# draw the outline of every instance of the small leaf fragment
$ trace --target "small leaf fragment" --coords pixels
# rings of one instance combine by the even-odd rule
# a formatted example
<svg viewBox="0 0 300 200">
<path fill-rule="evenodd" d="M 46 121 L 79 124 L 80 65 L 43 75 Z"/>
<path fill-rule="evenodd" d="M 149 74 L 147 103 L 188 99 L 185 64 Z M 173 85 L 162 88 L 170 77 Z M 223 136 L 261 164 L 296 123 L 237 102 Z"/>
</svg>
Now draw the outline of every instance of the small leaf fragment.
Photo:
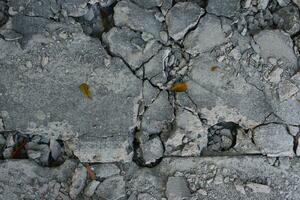
<svg viewBox="0 0 300 200">
<path fill-rule="evenodd" d="M 173 92 L 183 92 L 187 91 L 188 87 L 187 83 L 185 82 L 177 82 L 175 83 L 174 83 L 170 90 Z"/>
<path fill-rule="evenodd" d="M 79 87 L 81 92 L 82 92 L 85 97 L 89 99 L 92 99 L 92 97 L 89 87 L 86 83 L 82 83 Z"/>
<path fill-rule="evenodd" d="M 212 72 L 217 72 L 221 70 L 222 69 L 218 66 L 212 66 L 211 69 Z"/>
</svg>

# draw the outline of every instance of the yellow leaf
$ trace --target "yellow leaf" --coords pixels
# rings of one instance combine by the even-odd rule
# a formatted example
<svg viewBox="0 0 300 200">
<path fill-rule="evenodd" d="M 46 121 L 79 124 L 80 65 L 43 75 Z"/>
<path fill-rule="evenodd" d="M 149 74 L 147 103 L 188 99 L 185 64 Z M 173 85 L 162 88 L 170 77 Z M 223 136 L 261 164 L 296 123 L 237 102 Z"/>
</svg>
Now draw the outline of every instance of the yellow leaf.
<svg viewBox="0 0 300 200">
<path fill-rule="evenodd" d="M 188 88 L 188 87 L 187 83 L 183 82 L 178 82 L 174 84 L 173 85 L 170 90 L 173 92 L 185 92 Z"/>
<path fill-rule="evenodd" d="M 85 97 L 92 100 L 92 96 L 88 85 L 86 83 L 82 83 L 79 87 L 80 91 L 82 92 Z"/>
</svg>

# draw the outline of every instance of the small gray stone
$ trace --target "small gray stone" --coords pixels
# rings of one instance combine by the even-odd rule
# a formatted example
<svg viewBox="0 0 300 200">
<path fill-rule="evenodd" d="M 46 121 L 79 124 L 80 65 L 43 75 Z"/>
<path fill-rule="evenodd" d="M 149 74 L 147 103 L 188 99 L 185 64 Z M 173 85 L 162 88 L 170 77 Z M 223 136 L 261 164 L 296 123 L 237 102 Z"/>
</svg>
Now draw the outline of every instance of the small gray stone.
<svg viewBox="0 0 300 200">
<path fill-rule="evenodd" d="M 57 160 L 61 154 L 62 152 L 62 148 L 60 144 L 54 139 L 50 139 L 50 147 L 51 155 L 54 160 Z"/>
<path fill-rule="evenodd" d="M 206 9 L 208 13 L 211 13 L 220 16 L 231 17 L 235 15 L 235 13 L 239 11 L 240 7 L 240 0 L 209 0 L 208 3 L 208 4 Z"/>
<path fill-rule="evenodd" d="M 115 200 L 123 198 L 125 198 L 126 195 L 125 190 L 125 182 L 122 176 L 115 176 L 117 177 L 113 177 L 105 179 L 98 187 L 96 191 L 96 195 L 99 197 L 109 200 Z"/>
<path fill-rule="evenodd" d="M 155 17 L 153 13 L 153 12 L 146 10 L 143 9 L 131 2 L 127 0 L 123 0 L 123 1 L 118 2 L 116 6 L 114 8 L 114 21 L 116 26 L 127 26 L 132 29 L 138 31 L 150 33 L 156 38 L 158 39 L 160 38 L 159 34 L 161 30 L 162 26 L 161 22 L 158 21 Z"/>
<path fill-rule="evenodd" d="M 166 16 L 166 23 L 168 27 L 168 31 L 171 38 L 172 37 L 175 41 L 182 39 L 188 31 L 189 30 L 197 24 L 200 18 L 205 12 L 198 4 L 190 2 L 179 2 L 174 5 L 168 12 Z"/>
<path fill-rule="evenodd" d="M 289 81 L 287 80 L 284 81 L 279 83 L 278 90 L 279 97 L 280 101 L 282 101 L 286 100 L 290 98 L 294 95 L 299 91 L 298 87 Z"/>
<path fill-rule="evenodd" d="M 95 192 L 95 191 L 100 183 L 99 181 L 93 180 L 86 186 L 86 187 L 84 191 L 84 194 L 88 197 L 92 197 Z"/>
<path fill-rule="evenodd" d="M 85 185 L 86 179 L 87 181 L 87 170 L 84 166 L 80 164 L 76 169 L 73 175 L 72 180 L 72 185 L 71 183 L 69 194 L 72 199 L 76 199 L 76 198 L 83 189 Z"/>
<path fill-rule="evenodd" d="M 44 144 L 37 144 L 32 142 L 28 142 L 26 146 L 27 153 L 29 158 L 34 160 L 39 163 L 47 166 L 49 164 L 49 160 L 50 150 L 48 145 Z"/>
<path fill-rule="evenodd" d="M 3 148 L 3 146 L 4 148 L 6 144 L 6 140 L 2 134 L 0 134 L 0 153 L 1 151 L 0 156 L 1 156 Z M 0 117 L 0 121 L 1 123 L 1 119 Z"/>
<path fill-rule="evenodd" d="M 93 164 L 94 171 L 97 177 L 101 179 L 104 179 L 115 175 L 119 175 L 120 171 L 120 169 L 114 164 L 95 164 L 94 166 Z"/>
<path fill-rule="evenodd" d="M 286 127 L 284 125 L 276 124 L 270 124 L 262 126 L 261 126 L 256 129 L 255 128 L 254 141 L 255 143 L 260 149 L 263 154 L 274 157 L 275 156 L 294 156 L 293 147 L 293 138 L 292 136 L 288 134 Z"/>
<path fill-rule="evenodd" d="M 169 177 L 167 182 L 166 189 L 166 195 L 168 199 L 176 200 L 180 200 L 184 198 L 189 198 L 191 195 L 190 191 L 188 187 L 188 184 L 185 177 Z"/>
<path fill-rule="evenodd" d="M 147 141 L 143 144 L 142 143 L 142 148 L 143 158 L 146 164 L 154 163 L 154 162 L 162 157 L 164 152 L 163 146 L 161 141 L 159 137 L 156 137 Z"/>
<path fill-rule="evenodd" d="M 220 45 L 226 42 L 226 39 L 225 34 L 222 28 L 221 22 L 219 18 L 215 16 L 207 14 L 202 18 L 200 20 L 196 29 L 187 34 L 187 35 L 184 40 L 184 47 L 188 53 L 194 55 L 208 51 L 209 51 L 215 47 Z"/>
</svg>

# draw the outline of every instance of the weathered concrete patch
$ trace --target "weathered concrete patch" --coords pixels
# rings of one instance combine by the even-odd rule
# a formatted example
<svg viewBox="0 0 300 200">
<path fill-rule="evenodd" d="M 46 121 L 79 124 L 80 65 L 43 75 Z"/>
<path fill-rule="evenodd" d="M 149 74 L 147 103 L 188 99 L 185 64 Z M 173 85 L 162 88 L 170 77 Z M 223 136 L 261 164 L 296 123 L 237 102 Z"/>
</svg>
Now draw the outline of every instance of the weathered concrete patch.
<svg viewBox="0 0 300 200">
<path fill-rule="evenodd" d="M 8 130 L 14 129 L 48 135 L 54 134 L 55 124 L 59 125 L 62 138 L 67 135 L 79 136 L 76 146 L 72 145 L 76 155 L 83 161 L 93 161 L 109 162 L 121 160 L 130 160 L 130 149 L 131 139 L 130 130 L 135 124 L 135 107 L 141 91 L 141 81 L 135 77 L 125 64 L 119 58 L 111 58 L 106 53 L 99 40 L 93 39 L 84 35 L 82 31 L 69 33 L 68 39 L 60 43 L 44 35 L 42 40 L 33 37 L 23 51 L 16 43 L 9 43 L 2 40 L 0 60 L 0 76 L 1 80 L 0 91 L 3 95 L 0 101 L 1 112 L 7 112 L 7 116 L 2 116 Z M 85 82 L 89 85 L 92 96 L 92 100 L 85 98 L 79 89 L 79 85 Z M 59 31 L 69 32 L 60 26 L 61 29 L 52 29 L 51 35 L 59 35 Z M 4 49 L 6 47 L 17 50 L 12 53 Z M 59 27 L 59 24 L 49 24 L 48 26 Z"/>
</svg>

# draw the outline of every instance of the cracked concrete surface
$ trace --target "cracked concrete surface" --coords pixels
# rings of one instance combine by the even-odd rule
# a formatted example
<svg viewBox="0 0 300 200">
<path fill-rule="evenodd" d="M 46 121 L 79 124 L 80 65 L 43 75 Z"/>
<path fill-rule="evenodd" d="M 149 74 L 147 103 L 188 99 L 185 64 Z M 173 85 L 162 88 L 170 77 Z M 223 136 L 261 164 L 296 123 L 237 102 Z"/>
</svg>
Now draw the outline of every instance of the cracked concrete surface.
<svg viewBox="0 0 300 200">
<path fill-rule="evenodd" d="M 188 0 L 62 0 L 30 1 L 0 0 L 0 159 L 0 193 L 1 199 L 128 199 L 132 200 L 181 199 L 300 199 L 299 179 L 300 93 L 300 54 L 299 15 L 300 3 L 296 0 Z"/>
</svg>

